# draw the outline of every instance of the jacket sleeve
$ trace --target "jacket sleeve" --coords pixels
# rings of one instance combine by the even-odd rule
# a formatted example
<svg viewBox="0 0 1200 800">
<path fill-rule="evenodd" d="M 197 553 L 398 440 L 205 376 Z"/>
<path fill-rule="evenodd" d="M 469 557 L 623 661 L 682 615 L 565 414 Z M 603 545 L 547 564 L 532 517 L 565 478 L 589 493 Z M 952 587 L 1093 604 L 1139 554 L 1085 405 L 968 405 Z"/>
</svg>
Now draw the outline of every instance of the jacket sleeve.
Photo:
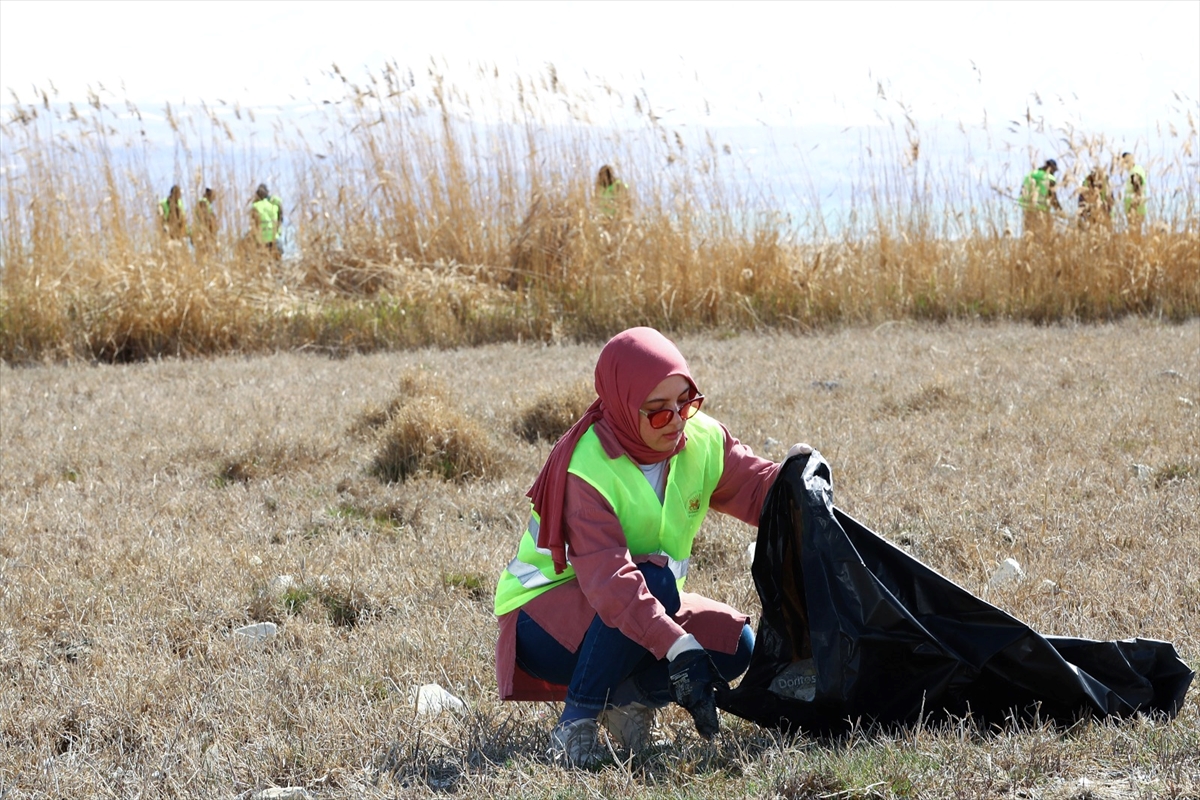
<svg viewBox="0 0 1200 800">
<path fill-rule="evenodd" d="M 725 454 L 723 472 L 710 499 L 710 508 L 728 514 L 748 524 L 756 526 L 766 497 L 779 471 L 780 464 L 756 456 L 749 447 L 740 442 L 722 425 L 725 438 Z"/>
<path fill-rule="evenodd" d="M 666 657 L 667 651 L 686 631 L 667 614 L 665 608 L 651 593 L 630 554 L 623 529 L 613 509 L 598 491 L 575 475 L 569 475 L 566 484 L 564 520 L 571 564 L 575 571 L 581 590 L 604 624 L 617 629 L 661 659 Z"/>
</svg>

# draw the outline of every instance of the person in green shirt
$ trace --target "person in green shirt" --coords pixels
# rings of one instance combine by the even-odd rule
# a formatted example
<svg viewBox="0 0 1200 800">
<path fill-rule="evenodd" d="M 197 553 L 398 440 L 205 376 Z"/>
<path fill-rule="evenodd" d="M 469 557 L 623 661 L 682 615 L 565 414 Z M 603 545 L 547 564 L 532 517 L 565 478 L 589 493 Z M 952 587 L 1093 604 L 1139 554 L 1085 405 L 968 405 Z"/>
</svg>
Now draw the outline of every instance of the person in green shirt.
<svg viewBox="0 0 1200 800">
<path fill-rule="evenodd" d="M 1052 225 L 1051 210 L 1062 210 L 1055 192 L 1056 183 L 1057 163 L 1054 159 L 1047 159 L 1043 165 L 1026 176 L 1023 182 L 1018 203 L 1024 213 L 1024 230 L 1027 235 L 1041 236 L 1049 232 Z"/>
<path fill-rule="evenodd" d="M 1146 170 L 1141 166 L 1137 164 L 1132 153 L 1124 152 L 1121 157 L 1121 164 L 1128 174 L 1125 186 L 1123 198 L 1124 211 L 1129 231 L 1135 234 L 1141 233 L 1147 210 L 1147 201 L 1148 195 Z"/>
<path fill-rule="evenodd" d="M 185 212 L 180 185 L 172 185 L 167 197 L 160 202 L 159 207 L 162 229 L 169 241 L 180 241 L 184 239 L 187 232 L 185 218 Z"/>
<path fill-rule="evenodd" d="M 268 251 L 277 259 L 282 257 L 279 234 L 283 221 L 282 203 L 279 197 L 272 195 L 265 184 L 259 184 L 254 199 L 251 204 L 252 232 L 259 246 Z"/>
<path fill-rule="evenodd" d="M 605 164 L 599 170 L 596 181 L 596 200 L 599 211 L 606 217 L 615 218 L 622 212 L 626 205 L 627 199 L 627 187 L 625 183 L 617 178 L 611 165 Z"/>
</svg>

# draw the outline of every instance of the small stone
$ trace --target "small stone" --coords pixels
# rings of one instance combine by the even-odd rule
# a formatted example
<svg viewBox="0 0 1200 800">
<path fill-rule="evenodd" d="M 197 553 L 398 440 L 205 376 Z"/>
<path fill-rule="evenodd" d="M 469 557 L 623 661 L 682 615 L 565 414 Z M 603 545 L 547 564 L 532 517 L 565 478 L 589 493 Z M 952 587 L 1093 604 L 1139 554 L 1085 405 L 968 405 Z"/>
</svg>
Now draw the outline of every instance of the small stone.
<svg viewBox="0 0 1200 800">
<path fill-rule="evenodd" d="M 1020 564 L 1014 558 L 1007 558 L 997 566 L 989 580 L 988 585 L 994 587 L 1002 585 L 1021 578 L 1024 574 Z"/>
<path fill-rule="evenodd" d="M 254 555 L 249 558 L 249 564 L 252 566 L 260 566 L 264 563 L 261 557 L 257 555 Z"/>
<path fill-rule="evenodd" d="M 1131 471 L 1139 481 L 1148 481 L 1152 476 L 1153 472 L 1152 468 L 1146 465 L 1136 463 L 1131 465 Z"/>
<path fill-rule="evenodd" d="M 234 636 L 240 641 L 246 643 L 259 642 L 266 641 L 275 637 L 277 633 L 278 627 L 276 623 L 267 621 L 252 624 L 234 630 Z"/>
<path fill-rule="evenodd" d="M 769 449 L 780 445 L 781 442 L 769 436 L 764 442 L 765 448 Z"/>
<path fill-rule="evenodd" d="M 421 715 L 436 714 L 447 710 L 460 711 L 467 710 L 464 702 L 437 684 L 426 684 L 418 687 L 416 694 L 416 714 Z"/>
<path fill-rule="evenodd" d="M 293 576 L 285 574 L 272 578 L 269 584 L 269 591 L 273 594 L 282 594 L 295 586 L 296 582 Z"/>
<path fill-rule="evenodd" d="M 1049 579 L 1044 579 L 1040 585 L 1041 591 L 1048 593 L 1056 593 L 1059 591 L 1059 587 L 1057 583 Z"/>
<path fill-rule="evenodd" d="M 274 787 L 265 789 L 251 795 L 252 800 L 307 800 L 310 796 L 308 792 L 302 787 Z"/>
</svg>

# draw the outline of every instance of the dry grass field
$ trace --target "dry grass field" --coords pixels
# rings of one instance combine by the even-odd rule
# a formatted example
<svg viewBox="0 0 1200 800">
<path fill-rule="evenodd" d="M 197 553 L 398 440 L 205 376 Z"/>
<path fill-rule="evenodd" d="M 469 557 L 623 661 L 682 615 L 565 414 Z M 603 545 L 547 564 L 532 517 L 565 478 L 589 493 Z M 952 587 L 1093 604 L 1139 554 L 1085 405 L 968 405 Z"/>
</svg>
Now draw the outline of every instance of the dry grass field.
<svg viewBox="0 0 1200 800">
<path fill-rule="evenodd" d="M 574 402 L 595 361 L 597 345 L 526 343 L 329 356 L 300 352 L 102 365 L 73 362 L 0 371 L 0 798 L 250 798 L 272 787 L 302 787 L 310 798 L 474 797 L 829 798 L 1200 798 L 1200 691 L 1194 687 L 1177 719 L 1081 724 L 1067 731 L 1032 723 L 1001 732 L 976 730 L 969 722 L 896 731 L 861 730 L 840 739 L 785 738 L 725 715 L 725 733 L 711 746 L 697 738 L 684 714 L 660 715 L 661 748 L 590 773 L 548 764 L 544 746 L 557 710 L 545 704 L 500 704 L 493 684 L 491 591 L 522 530 L 526 491 L 550 446 L 520 434 Z M 758 452 L 778 458 L 794 440 L 812 442 L 832 463 L 838 505 L 965 587 L 1045 632 L 1105 639 L 1138 636 L 1171 640 L 1193 669 L 1200 665 L 1200 323 L 1129 318 L 1098 325 L 898 322 L 827 329 L 810 335 L 715 332 L 679 337 L 712 413 Z M 714 516 L 701 533 L 689 588 L 758 611 L 745 553 L 754 530 Z M 417 716 L 414 689 L 437 682 L 467 703 L 465 711 Z M 1007 556 L 1022 563 L 1024 580 L 989 589 L 988 575 Z M 278 623 L 277 636 L 259 644 L 232 635 L 235 628 L 263 620 Z"/>
</svg>

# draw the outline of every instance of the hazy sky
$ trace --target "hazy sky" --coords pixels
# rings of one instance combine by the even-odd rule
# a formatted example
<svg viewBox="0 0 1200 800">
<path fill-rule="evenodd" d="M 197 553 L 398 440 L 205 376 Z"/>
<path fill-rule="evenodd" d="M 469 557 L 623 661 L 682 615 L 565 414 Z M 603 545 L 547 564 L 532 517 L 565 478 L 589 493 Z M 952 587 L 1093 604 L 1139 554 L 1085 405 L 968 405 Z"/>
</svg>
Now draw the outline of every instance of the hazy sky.
<svg viewBox="0 0 1200 800">
<path fill-rule="evenodd" d="M 325 73 L 335 61 L 352 79 L 391 60 L 423 77 L 433 56 L 456 85 L 470 87 L 478 65 L 495 65 L 504 76 L 536 73 L 552 62 L 569 90 L 602 96 L 601 79 L 625 95 L 643 88 L 668 123 L 743 124 L 862 123 L 878 110 L 877 81 L 882 81 L 890 100 L 902 99 L 919 119 L 946 118 L 978 124 L 985 110 L 995 121 L 1020 117 L 1036 90 L 1047 112 L 1088 128 L 1150 128 L 1156 120 L 1179 117 L 1170 106 L 1195 110 L 1200 96 L 1200 2 L 843 2 L 835 3 L 617 2 L 369 2 L 60 2 L 0 0 L 0 85 L 28 101 L 52 81 L 62 100 L 81 100 L 87 86 L 103 85 L 117 97 L 145 104 L 219 99 L 253 106 L 338 96 Z"/>
</svg>

